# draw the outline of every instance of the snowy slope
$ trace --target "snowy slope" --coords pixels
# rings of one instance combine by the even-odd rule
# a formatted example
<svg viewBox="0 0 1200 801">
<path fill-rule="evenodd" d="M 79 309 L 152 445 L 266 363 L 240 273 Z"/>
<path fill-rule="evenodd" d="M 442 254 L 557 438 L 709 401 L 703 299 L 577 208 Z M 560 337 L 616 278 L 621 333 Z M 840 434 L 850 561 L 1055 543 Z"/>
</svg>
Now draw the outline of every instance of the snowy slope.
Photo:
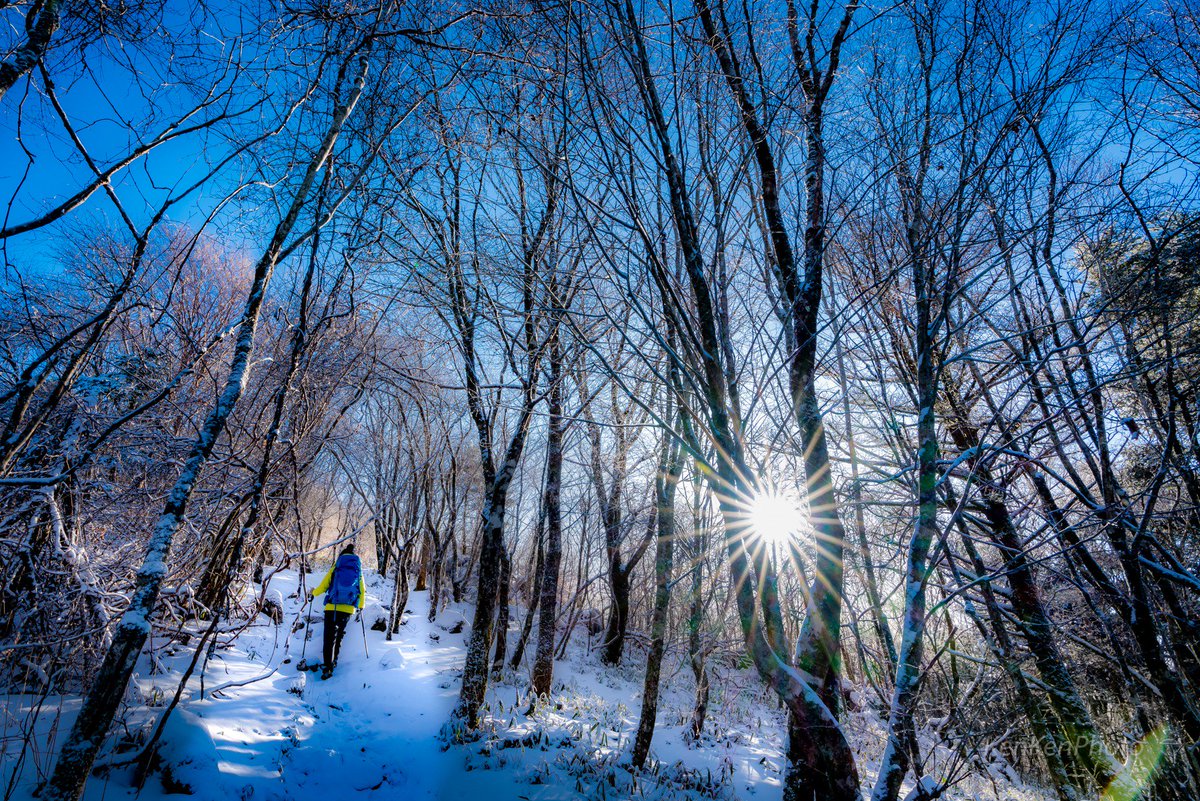
<svg viewBox="0 0 1200 801">
<path fill-rule="evenodd" d="M 636 655 L 620 670 L 601 667 L 580 633 L 567 660 L 556 665 L 555 691 L 548 705 L 527 717 L 526 676 L 507 672 L 491 689 L 488 723 L 479 739 L 445 746 L 440 734 L 457 696 L 466 633 L 449 632 L 468 610 L 450 608 L 434 623 L 427 622 L 428 595 L 413 592 L 399 636 L 387 643 L 382 632 L 366 630 L 369 656 L 365 656 L 362 627 L 350 622 L 336 676 L 327 681 L 295 669 L 301 654 L 319 659 L 321 628 L 317 611 L 311 614 L 312 640 L 305 644 L 303 628 L 288 641 L 284 634 L 301 613 L 296 573 L 281 572 L 271 582 L 283 597 L 286 624 L 279 628 L 262 616 L 208 664 L 203 699 L 196 676 L 165 730 L 160 751 L 164 768 L 150 777 L 140 796 L 131 785 L 132 769 L 121 764 L 89 783 L 85 799 L 157 798 L 189 788 L 196 798 L 337 801 L 376 791 L 401 799 L 482 799 L 500 801 L 617 798 L 678 799 L 780 799 L 782 715 L 752 676 L 740 671 L 722 671 L 713 685 L 709 731 L 697 747 L 689 748 L 681 735 L 692 695 L 690 673 L 677 664 L 665 665 L 665 691 L 651 755 L 656 764 L 636 777 L 627 767 L 629 747 L 640 707 L 641 661 Z M 174 691 L 191 651 L 184 649 L 163 661 L 166 672 L 138 677 L 136 696 L 146 703 L 127 712 L 130 729 L 148 731 Z M 39 757 L 26 758 L 15 798 L 29 798 L 52 753 L 54 714 L 42 715 L 37 740 L 45 746 Z M 368 580 L 367 624 L 384 614 L 379 598 L 390 598 L 390 586 L 375 576 Z M 996 794 L 988 782 L 959 789 L 961 798 L 1034 798 L 1003 785 Z M 1 760 L 6 787 L 18 753 L 7 738 Z M 28 701 L 9 699 L 5 717 L 14 720 L 24 714 Z M 65 732 L 78 701 L 66 702 L 56 730 Z M 880 737 L 860 720 L 855 739 Z M 103 760 L 120 763 L 122 754 L 107 754 Z"/>
</svg>

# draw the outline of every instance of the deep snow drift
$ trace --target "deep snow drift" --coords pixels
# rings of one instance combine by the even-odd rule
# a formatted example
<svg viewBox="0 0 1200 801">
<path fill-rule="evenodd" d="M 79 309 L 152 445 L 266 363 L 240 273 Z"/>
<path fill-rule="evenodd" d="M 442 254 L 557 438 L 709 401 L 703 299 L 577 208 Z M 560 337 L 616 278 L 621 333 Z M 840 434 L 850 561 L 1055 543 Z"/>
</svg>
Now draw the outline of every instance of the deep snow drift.
<svg viewBox="0 0 1200 801">
<path fill-rule="evenodd" d="M 284 603 L 284 625 L 276 626 L 263 615 L 214 655 L 202 677 L 194 674 L 161 739 L 161 765 L 138 794 L 127 759 L 138 751 L 120 743 L 144 741 L 172 697 L 193 652 L 188 647 L 141 664 L 125 713 L 126 724 L 100 760 L 112 767 L 90 780 L 85 799 L 153 798 L 190 791 L 196 798 L 335 801 L 377 791 L 402 799 L 482 799 L 498 801 L 569 799 L 780 799 L 784 716 L 752 673 L 716 665 L 705 736 L 690 748 L 683 737 L 693 690 L 690 669 L 673 653 L 664 665 L 664 690 L 648 770 L 635 775 L 628 769 L 629 751 L 640 708 L 643 658 L 633 642 L 624 668 L 603 667 L 582 629 L 573 636 L 567 659 L 555 665 L 555 691 L 549 703 L 526 717 L 525 673 L 508 671 L 491 686 L 487 725 L 478 740 L 447 745 L 440 734 L 457 696 L 470 610 L 452 606 L 430 624 L 427 593 L 412 593 L 400 633 L 389 643 L 381 631 L 367 630 L 365 654 L 362 626 L 350 621 L 336 676 L 322 682 L 316 673 L 296 671 L 302 652 L 309 660 L 320 659 L 321 627 L 319 606 L 291 638 L 286 635 L 303 610 L 294 570 L 274 575 L 269 590 Z M 3 749 L 0 772 L 5 792 L 19 767 L 12 798 L 28 799 L 46 772 L 80 702 L 44 699 L 35 731 L 22 732 L 37 697 L 9 696 L 3 698 Z M 959 784 L 950 798 L 1034 799 L 1040 796 L 1005 779 L 1003 765 L 987 765 L 985 774 Z M 884 738 L 882 724 L 871 712 L 851 715 L 846 727 L 860 752 L 862 777 L 869 779 Z M 369 573 L 366 625 L 386 616 L 381 600 L 391 600 L 391 584 Z"/>
</svg>

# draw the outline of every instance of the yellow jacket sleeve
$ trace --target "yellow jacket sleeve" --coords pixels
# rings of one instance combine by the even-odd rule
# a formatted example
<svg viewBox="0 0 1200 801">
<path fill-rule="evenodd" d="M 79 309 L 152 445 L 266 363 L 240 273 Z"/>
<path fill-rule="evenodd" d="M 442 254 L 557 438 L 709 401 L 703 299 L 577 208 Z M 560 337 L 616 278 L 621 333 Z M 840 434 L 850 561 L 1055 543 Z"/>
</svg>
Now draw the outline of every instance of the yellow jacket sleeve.
<svg viewBox="0 0 1200 801">
<path fill-rule="evenodd" d="M 315 597 L 326 591 L 328 589 L 332 576 L 334 568 L 332 566 L 319 584 L 311 590 L 310 595 Z"/>
<path fill-rule="evenodd" d="M 359 594 L 357 604 L 357 608 L 360 610 L 364 609 L 366 592 L 364 580 L 360 572 L 359 581 Z"/>
</svg>

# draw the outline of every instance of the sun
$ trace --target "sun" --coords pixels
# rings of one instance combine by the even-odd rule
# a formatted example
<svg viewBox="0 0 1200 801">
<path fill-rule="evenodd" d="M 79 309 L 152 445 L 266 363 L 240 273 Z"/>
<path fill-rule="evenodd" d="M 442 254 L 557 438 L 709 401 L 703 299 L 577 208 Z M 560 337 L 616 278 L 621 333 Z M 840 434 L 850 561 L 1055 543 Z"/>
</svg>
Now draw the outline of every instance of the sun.
<svg viewBox="0 0 1200 801">
<path fill-rule="evenodd" d="M 801 520 L 801 514 L 797 504 L 776 490 L 771 489 L 759 493 L 751 500 L 748 511 L 751 530 L 766 542 L 782 544 L 789 542 L 799 528 Z"/>
</svg>

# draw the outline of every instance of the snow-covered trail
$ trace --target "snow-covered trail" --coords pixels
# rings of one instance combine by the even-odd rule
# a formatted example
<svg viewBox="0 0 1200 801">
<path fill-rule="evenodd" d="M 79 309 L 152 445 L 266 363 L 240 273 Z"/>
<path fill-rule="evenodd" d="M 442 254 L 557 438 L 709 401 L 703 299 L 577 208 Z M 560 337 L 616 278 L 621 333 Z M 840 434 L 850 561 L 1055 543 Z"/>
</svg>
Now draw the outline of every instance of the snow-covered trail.
<svg viewBox="0 0 1200 801">
<path fill-rule="evenodd" d="M 461 649 L 450 645 L 434 650 L 418 645 L 430 643 L 430 634 L 437 633 L 425 616 L 427 596 L 420 592 L 409 605 L 411 612 L 397 639 L 387 642 L 380 633 L 368 631 L 372 652 L 369 658 L 362 654 L 361 629 L 347 636 L 336 675 L 324 682 L 314 673 L 306 673 L 303 700 L 314 721 L 302 735 L 299 744 L 289 751 L 285 773 L 293 783 L 301 775 L 308 776 L 307 789 L 314 798 L 328 798 L 351 787 L 358 791 L 387 787 L 403 789 L 405 798 L 439 798 L 447 786 L 446 755 L 439 747 L 437 736 L 457 696 L 457 688 L 450 679 L 462 662 Z"/>
<path fill-rule="evenodd" d="M 366 630 L 370 656 L 364 655 L 362 626 L 352 620 L 343 643 L 337 672 L 330 680 L 321 680 L 316 672 L 296 672 L 304 631 L 298 632 L 291 643 L 292 661 L 269 678 L 224 692 L 225 697 L 190 705 L 212 738 L 221 783 L 235 796 L 271 799 L 310 798 L 325 801 L 357 797 L 360 793 L 388 790 L 410 799 L 439 799 L 459 796 L 448 772 L 449 753 L 442 751 L 437 736 L 457 697 L 456 673 L 462 663 L 461 639 L 427 622 L 427 594 L 413 592 L 405 625 L 390 643 L 381 632 Z M 316 623 L 305 649 L 307 658 L 320 657 L 322 623 Z M 367 619 L 380 601 L 368 590 Z"/>
<path fill-rule="evenodd" d="M 520 781 L 509 771 L 473 770 L 464 765 L 464 751 L 443 748 L 438 735 L 456 703 L 466 635 L 449 631 L 462 616 L 451 610 L 434 623 L 428 621 L 428 593 L 412 592 L 403 625 L 390 643 L 383 632 L 366 629 L 369 657 L 363 649 L 363 625 L 350 621 L 334 677 L 323 681 L 316 672 L 296 672 L 302 652 L 309 661 L 319 660 L 323 633 L 319 603 L 314 603 L 310 641 L 303 643 L 304 629 L 292 636 L 286 665 L 282 642 L 274 640 L 279 627 L 261 626 L 244 632 L 209 671 L 208 687 L 255 679 L 277 666 L 273 675 L 192 702 L 176 712 L 169 727 L 163 754 L 176 776 L 200 798 L 333 801 L 352 800 L 377 791 L 407 801 L 446 801 L 485 796 L 490 801 L 564 801 L 583 797 L 574 788 Z M 392 589 L 377 576 L 367 575 L 367 605 L 363 617 L 367 623 L 384 616 L 382 602 Z M 280 574 L 271 585 L 281 593 L 288 624 L 300 612 L 295 574 Z M 162 789 L 147 787 L 139 798 L 152 798 Z M 111 790 L 94 798 L 113 798 Z M 88 801 L 98 788 L 89 785 Z"/>
</svg>

